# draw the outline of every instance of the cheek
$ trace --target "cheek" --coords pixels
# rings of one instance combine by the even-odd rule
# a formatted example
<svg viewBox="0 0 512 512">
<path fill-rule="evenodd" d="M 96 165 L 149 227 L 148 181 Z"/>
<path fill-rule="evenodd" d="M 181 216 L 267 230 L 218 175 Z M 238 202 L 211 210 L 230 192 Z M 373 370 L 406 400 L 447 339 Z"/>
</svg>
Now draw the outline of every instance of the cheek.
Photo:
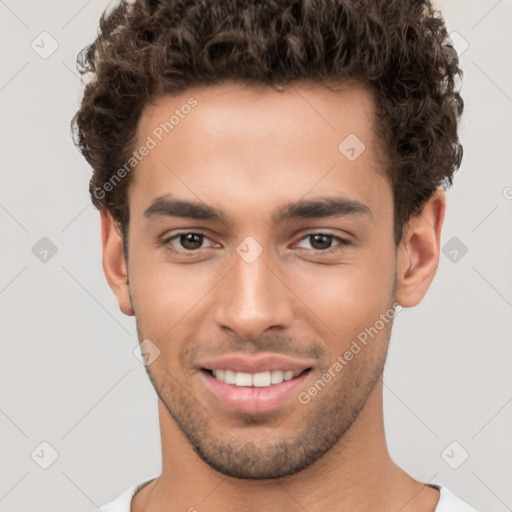
<svg viewBox="0 0 512 512">
<path fill-rule="evenodd" d="M 155 257 L 155 254 L 134 251 L 130 261 L 130 285 L 138 326 L 147 337 L 153 336 L 157 339 L 174 334 L 184 321 L 199 304 L 215 282 L 216 272 L 203 270 L 199 273 L 194 265 L 174 265 L 162 260 L 161 256 Z M 173 333 L 168 333 L 171 328 Z"/>
<path fill-rule="evenodd" d="M 380 315 L 388 311 L 393 301 L 392 295 L 394 280 L 395 263 L 393 257 L 394 252 L 373 249 L 361 255 L 345 265 L 326 267 L 312 267 L 306 272 L 297 272 L 292 281 L 297 294 L 313 313 L 316 318 L 321 320 L 329 329 L 335 333 L 335 339 L 344 344 L 348 343 L 362 331 L 371 326 L 379 319 Z"/>
</svg>

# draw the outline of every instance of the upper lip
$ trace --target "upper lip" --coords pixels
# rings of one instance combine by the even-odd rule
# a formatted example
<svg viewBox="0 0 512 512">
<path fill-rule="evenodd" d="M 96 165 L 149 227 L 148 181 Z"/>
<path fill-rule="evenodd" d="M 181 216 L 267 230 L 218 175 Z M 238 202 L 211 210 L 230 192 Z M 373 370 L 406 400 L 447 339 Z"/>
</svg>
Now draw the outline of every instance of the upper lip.
<svg viewBox="0 0 512 512">
<path fill-rule="evenodd" d="M 302 371 L 313 366 L 304 360 L 293 360 L 284 356 L 273 354 L 247 355 L 245 354 L 232 354 L 209 360 L 199 365 L 201 368 L 209 370 L 231 370 L 236 372 L 257 373 L 276 370 L 291 371 Z"/>
</svg>

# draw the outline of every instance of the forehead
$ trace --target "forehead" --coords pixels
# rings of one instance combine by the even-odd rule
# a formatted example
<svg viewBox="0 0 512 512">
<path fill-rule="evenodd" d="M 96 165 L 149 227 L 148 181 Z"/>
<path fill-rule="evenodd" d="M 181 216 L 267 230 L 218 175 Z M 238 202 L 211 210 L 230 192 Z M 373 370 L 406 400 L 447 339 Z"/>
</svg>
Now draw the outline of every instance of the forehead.
<svg viewBox="0 0 512 512">
<path fill-rule="evenodd" d="M 352 199 L 367 202 L 389 193 L 389 183 L 385 176 L 380 145 L 374 132 L 374 102 L 372 92 L 361 84 L 350 82 L 335 85 L 333 91 L 324 85 L 303 83 L 292 85 L 280 92 L 266 86 L 249 86 L 230 82 L 213 86 L 192 88 L 178 94 L 159 97 L 145 108 L 138 125 L 136 149 L 151 141 L 152 148 L 136 167 L 130 193 L 140 203 L 168 194 L 206 202 L 215 206 L 243 204 L 244 199 L 253 198 L 253 204 L 269 204 L 295 200 L 308 194 L 327 195 L 337 193 Z"/>
<path fill-rule="evenodd" d="M 156 137 L 168 135 L 169 128 L 177 136 L 188 127 L 207 137 L 206 141 L 217 135 L 221 138 L 227 131 L 232 139 L 237 132 L 241 138 L 252 128 L 263 134 L 281 134 L 284 141 L 285 135 L 299 135 L 307 125 L 317 128 L 320 136 L 330 133 L 335 141 L 345 133 L 357 133 L 369 143 L 373 134 L 374 114 L 374 98 L 373 91 L 363 83 L 352 80 L 328 85 L 308 82 L 300 82 L 286 86 L 284 90 L 278 91 L 269 86 L 257 85 L 246 85 L 230 81 L 206 87 L 194 87 L 173 95 L 163 95 L 156 98 L 144 108 L 139 124 L 137 133 L 139 140 L 148 133 L 159 132 L 158 127 L 163 123 L 170 122 L 170 127 L 161 134 L 156 133 Z"/>
</svg>

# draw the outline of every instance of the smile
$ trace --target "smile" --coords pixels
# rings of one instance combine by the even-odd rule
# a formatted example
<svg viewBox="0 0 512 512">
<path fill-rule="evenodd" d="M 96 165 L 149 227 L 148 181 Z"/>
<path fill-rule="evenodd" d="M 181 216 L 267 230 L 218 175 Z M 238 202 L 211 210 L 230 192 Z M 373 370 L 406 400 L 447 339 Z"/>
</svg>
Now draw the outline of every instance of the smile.
<svg viewBox="0 0 512 512">
<path fill-rule="evenodd" d="M 216 379 L 227 384 L 243 387 L 255 387 L 262 388 L 280 384 L 285 381 L 288 381 L 298 376 L 302 373 L 302 370 L 293 371 L 287 370 L 275 370 L 256 373 L 239 372 L 232 370 L 215 369 L 210 372 Z"/>
<path fill-rule="evenodd" d="M 213 370 L 203 369 L 199 374 L 208 394 L 213 398 L 217 405 L 228 411 L 255 414 L 267 413 L 295 403 L 297 397 L 311 373 L 311 367 L 303 370 L 287 371 L 279 370 L 265 371 L 256 373 L 242 372 L 221 369 Z"/>
</svg>

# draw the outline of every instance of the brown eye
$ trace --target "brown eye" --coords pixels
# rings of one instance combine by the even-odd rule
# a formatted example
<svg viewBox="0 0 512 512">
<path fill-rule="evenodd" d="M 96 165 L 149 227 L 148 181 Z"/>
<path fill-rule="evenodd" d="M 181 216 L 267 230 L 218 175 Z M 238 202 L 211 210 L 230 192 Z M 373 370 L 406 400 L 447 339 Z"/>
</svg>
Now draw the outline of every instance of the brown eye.
<svg viewBox="0 0 512 512">
<path fill-rule="evenodd" d="M 333 235 L 315 234 L 310 236 L 310 240 L 311 246 L 315 249 L 323 250 L 330 248 L 332 243 Z"/>
<path fill-rule="evenodd" d="M 302 248 L 317 251 L 323 251 L 328 252 L 331 250 L 335 250 L 344 246 L 351 245 L 349 241 L 334 235 L 323 233 L 314 233 L 306 236 L 301 239 L 299 243 L 300 244 L 305 241 L 309 242 L 308 243 L 309 247 L 302 245 L 298 245 Z M 334 240 L 338 243 L 333 244 Z"/>
<path fill-rule="evenodd" d="M 179 236 L 179 240 L 182 245 L 182 247 L 188 250 L 192 250 L 200 248 L 202 244 L 204 236 L 196 233 L 186 233 L 188 234 L 183 234 Z"/>
<path fill-rule="evenodd" d="M 187 253 L 187 251 L 194 252 L 198 250 L 213 246 L 213 244 L 210 240 L 210 245 L 203 246 L 205 240 L 209 240 L 204 234 L 193 232 L 182 232 L 166 238 L 163 242 L 163 245 L 175 252 Z"/>
</svg>

